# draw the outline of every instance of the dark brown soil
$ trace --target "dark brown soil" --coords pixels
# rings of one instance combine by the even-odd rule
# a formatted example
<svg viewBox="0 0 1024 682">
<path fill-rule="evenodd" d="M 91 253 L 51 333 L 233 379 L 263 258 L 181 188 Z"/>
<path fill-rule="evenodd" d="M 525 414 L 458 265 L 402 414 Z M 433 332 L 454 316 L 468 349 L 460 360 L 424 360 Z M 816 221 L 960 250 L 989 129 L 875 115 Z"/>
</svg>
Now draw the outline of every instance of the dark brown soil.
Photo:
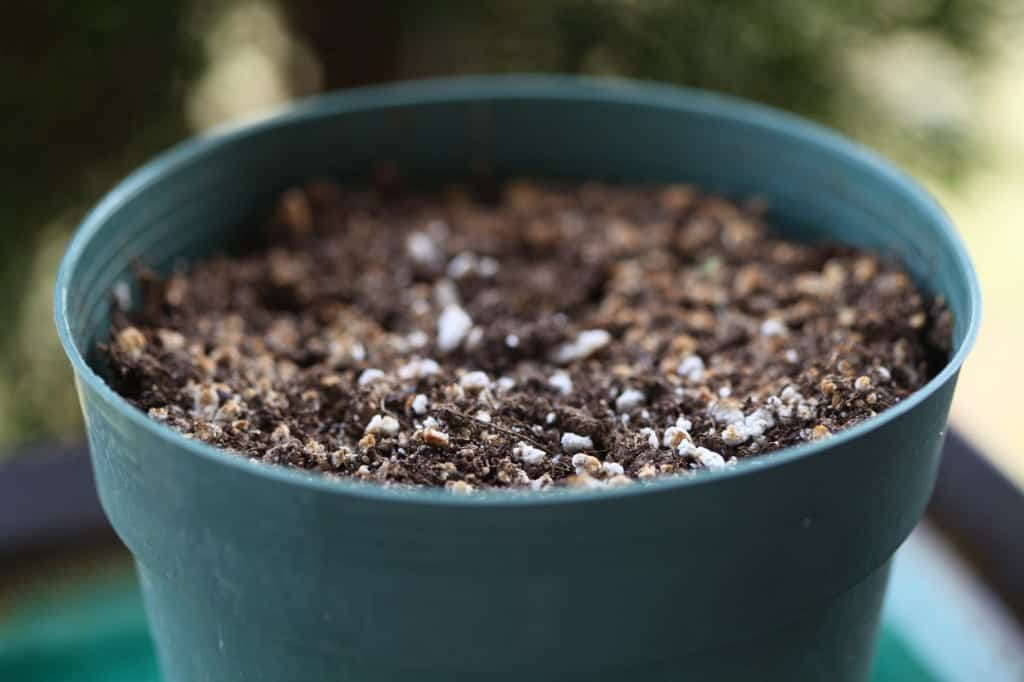
<svg viewBox="0 0 1024 682">
<path fill-rule="evenodd" d="M 947 358 L 952 318 L 942 301 L 922 296 L 898 265 L 838 244 L 799 244 L 780 239 L 764 223 L 758 202 L 740 205 L 685 187 L 551 186 L 517 181 L 504 187 L 496 201 L 484 202 L 460 188 L 437 194 L 344 188 L 316 181 L 285 193 L 267 224 L 265 245 L 239 258 L 212 258 L 165 279 L 142 270 L 142 302 L 131 312 L 117 311 L 109 353 L 113 385 L 141 410 L 192 438 L 271 463 L 387 483 L 454 488 L 627 485 L 638 479 L 725 467 L 742 458 L 821 438 L 869 418 L 906 397 L 930 377 Z"/>
</svg>

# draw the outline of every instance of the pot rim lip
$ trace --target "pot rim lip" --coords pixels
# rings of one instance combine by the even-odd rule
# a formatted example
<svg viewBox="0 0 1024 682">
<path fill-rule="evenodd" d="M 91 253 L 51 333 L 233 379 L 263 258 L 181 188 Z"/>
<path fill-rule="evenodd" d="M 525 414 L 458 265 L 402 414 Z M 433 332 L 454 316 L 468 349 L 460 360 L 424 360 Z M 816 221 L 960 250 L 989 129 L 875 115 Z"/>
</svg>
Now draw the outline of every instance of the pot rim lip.
<svg viewBox="0 0 1024 682">
<path fill-rule="evenodd" d="M 948 216 L 932 196 L 913 179 L 874 152 L 804 118 L 738 98 L 697 89 L 618 78 L 532 75 L 463 76 L 427 79 L 361 87 L 306 98 L 258 117 L 224 125 L 190 138 L 151 159 L 112 188 L 79 224 L 60 262 L 55 287 L 54 312 L 59 339 L 78 379 L 136 426 L 176 448 L 245 474 L 319 493 L 362 498 L 375 501 L 440 506 L 473 507 L 539 506 L 607 501 L 729 481 L 765 469 L 788 465 L 860 438 L 907 414 L 955 377 L 976 340 L 980 324 L 981 297 L 978 279 L 967 250 Z M 398 488 L 346 479 L 331 479 L 323 474 L 262 463 L 183 436 L 134 407 L 89 366 L 75 340 L 69 318 L 70 281 L 83 251 L 104 223 L 134 196 L 160 182 L 167 171 L 222 145 L 283 126 L 360 110 L 449 102 L 501 101 L 519 99 L 620 104 L 687 111 L 781 134 L 820 149 L 885 179 L 889 185 L 915 202 L 946 247 L 955 254 L 958 278 L 967 289 L 966 324 L 963 339 L 940 372 L 907 398 L 875 416 L 824 439 L 741 460 L 725 470 L 697 472 L 693 475 L 657 477 L 649 482 L 620 488 L 587 490 L 561 488 L 544 492 L 484 489 L 469 495 L 454 494 L 441 488 Z"/>
</svg>

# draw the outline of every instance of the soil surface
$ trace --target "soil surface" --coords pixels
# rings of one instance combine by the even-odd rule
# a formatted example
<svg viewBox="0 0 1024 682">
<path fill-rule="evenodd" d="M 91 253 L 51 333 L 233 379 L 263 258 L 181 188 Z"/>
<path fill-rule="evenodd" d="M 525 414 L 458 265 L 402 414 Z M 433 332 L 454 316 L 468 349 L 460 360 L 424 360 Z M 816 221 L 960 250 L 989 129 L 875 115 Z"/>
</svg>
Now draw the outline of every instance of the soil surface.
<svg viewBox="0 0 1024 682">
<path fill-rule="evenodd" d="M 237 257 L 217 256 L 165 278 L 140 267 L 142 299 L 129 311 L 116 306 L 111 342 L 105 346 L 113 385 L 137 407 L 188 436 L 264 462 L 396 485 L 444 486 L 460 493 L 486 487 L 618 486 L 658 476 L 729 467 L 735 460 L 818 439 L 863 421 L 907 397 L 941 367 L 950 352 L 951 316 L 943 302 L 920 294 L 906 273 L 889 260 L 837 244 L 801 244 L 781 239 L 766 225 L 761 202 L 737 204 L 686 186 L 632 187 L 515 182 L 484 194 L 455 186 L 439 193 L 416 193 L 387 181 L 367 190 L 319 181 L 284 192 L 255 249 Z"/>
</svg>

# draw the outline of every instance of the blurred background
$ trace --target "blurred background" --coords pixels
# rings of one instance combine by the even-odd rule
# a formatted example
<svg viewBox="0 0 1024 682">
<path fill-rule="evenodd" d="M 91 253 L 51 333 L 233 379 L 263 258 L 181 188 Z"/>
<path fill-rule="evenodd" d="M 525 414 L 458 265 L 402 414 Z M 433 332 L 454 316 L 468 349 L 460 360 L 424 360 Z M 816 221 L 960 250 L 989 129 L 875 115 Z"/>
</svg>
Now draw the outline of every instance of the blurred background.
<svg viewBox="0 0 1024 682">
<path fill-rule="evenodd" d="M 566 0 L 523 2 L 438 0 L 363 3 L 308 0 L 162 0 L 55 2 L 4 0 L 0 25 L 0 89 L 4 162 L 0 167 L 0 233 L 5 245 L 0 252 L 0 411 L 0 456 L 29 441 L 81 438 L 81 425 L 68 368 L 51 327 L 51 289 L 55 268 L 70 233 L 87 208 L 123 175 L 151 155 L 192 134 L 327 89 L 430 75 L 480 72 L 547 71 L 619 75 L 698 86 L 740 95 L 802 114 L 840 130 L 889 156 L 924 182 L 953 215 L 976 261 L 985 294 L 984 328 L 979 344 L 963 373 L 955 410 L 955 424 L 1024 484 L 1024 442 L 1011 427 L 1017 412 L 1015 389 L 1024 384 L 1024 364 L 1015 354 L 1024 344 L 1024 315 L 1019 314 L 1018 291 L 1024 283 L 1024 191 L 1024 76 L 1024 5 L 1013 0 Z"/>
<path fill-rule="evenodd" d="M 951 213 L 969 247 L 981 277 L 985 305 L 982 335 L 962 374 L 953 423 L 1004 474 L 1024 487 L 1024 441 L 1015 430 L 1018 408 L 1016 389 L 1024 384 L 1024 319 L 1018 299 L 1024 284 L 1024 75 L 1024 4 L 1016 0 L 626 0 L 324 2 L 319 0 L 133 0 L 44 1 L 2 0 L 0 12 L 0 240 L 0 468 L 83 439 L 71 375 L 53 330 L 51 307 L 54 272 L 70 233 L 91 204 L 130 170 L 155 153 L 188 136 L 323 90 L 402 79 L 461 73 L 541 71 L 626 76 L 696 86 L 739 95 L 804 115 L 841 131 L 888 156 L 921 180 Z M 3 583 L 0 579 L 0 618 L 3 614 Z"/>
</svg>

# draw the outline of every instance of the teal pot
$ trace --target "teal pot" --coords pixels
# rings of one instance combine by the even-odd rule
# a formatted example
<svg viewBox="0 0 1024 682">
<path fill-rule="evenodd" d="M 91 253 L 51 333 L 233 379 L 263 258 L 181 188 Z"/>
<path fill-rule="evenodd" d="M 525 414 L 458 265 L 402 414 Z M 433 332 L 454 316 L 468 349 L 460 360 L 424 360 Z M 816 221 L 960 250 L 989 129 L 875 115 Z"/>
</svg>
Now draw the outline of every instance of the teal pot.
<svg viewBox="0 0 1024 682">
<path fill-rule="evenodd" d="M 475 77 L 360 89 L 312 99 L 266 121 L 190 140 L 143 167 L 114 189 L 84 221 L 61 264 L 56 291 L 56 324 L 76 374 L 102 506 L 135 559 L 164 676 L 168 682 L 224 681 L 695 680 L 864 680 L 868 671 L 891 558 L 921 516 L 931 492 L 957 374 L 978 329 L 979 289 L 967 255 L 946 215 L 913 181 L 866 151 L 806 121 L 733 99 L 668 87 L 559 77 Z M 393 490 L 259 464 L 185 438 L 133 408 L 107 385 L 95 347 L 106 338 L 112 292 L 138 261 L 161 269 L 241 242 L 250 220 L 271 208 L 276 192 L 315 175 L 358 180 L 380 159 L 392 160 L 413 180 L 423 183 L 486 174 L 639 182 L 684 181 L 733 195 L 762 194 L 795 239 L 832 238 L 898 256 L 927 289 L 944 294 L 955 313 L 954 356 L 926 388 L 875 418 L 825 440 L 743 462 L 731 470 L 613 490 L 454 496 L 438 490 Z"/>
</svg>

